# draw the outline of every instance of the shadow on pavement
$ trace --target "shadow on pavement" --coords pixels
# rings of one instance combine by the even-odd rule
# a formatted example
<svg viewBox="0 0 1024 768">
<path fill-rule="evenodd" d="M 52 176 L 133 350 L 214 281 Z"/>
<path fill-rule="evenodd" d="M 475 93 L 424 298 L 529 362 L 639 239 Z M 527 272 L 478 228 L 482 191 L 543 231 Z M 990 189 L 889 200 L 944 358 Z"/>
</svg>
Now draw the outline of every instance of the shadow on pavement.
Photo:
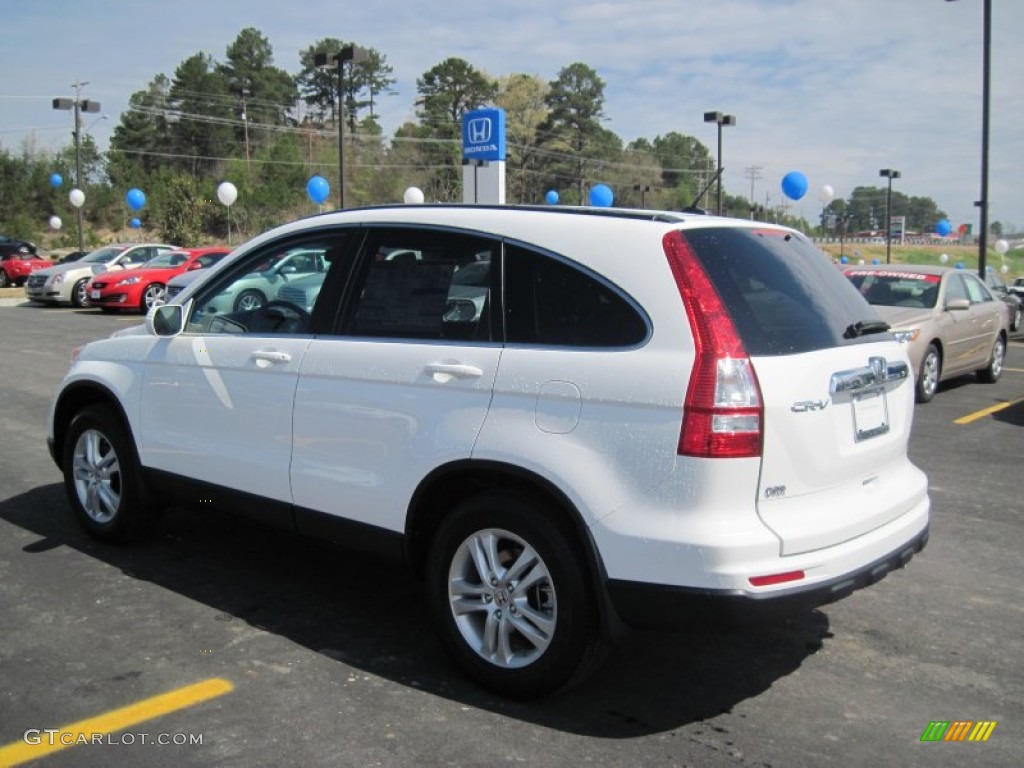
<svg viewBox="0 0 1024 768">
<path fill-rule="evenodd" d="M 65 545 L 142 580 L 214 608 L 220 621 L 242 621 L 371 674 L 445 698 L 560 731 L 607 738 L 627 738 L 668 731 L 724 713 L 798 669 L 831 636 L 827 616 L 817 611 L 756 628 L 723 633 L 631 632 L 614 648 L 604 666 L 583 685 L 547 699 L 525 703 L 505 701 L 484 691 L 465 679 L 446 655 L 433 632 L 420 586 L 403 567 L 287 535 L 224 515 L 180 509 L 169 510 L 152 542 L 132 548 L 111 547 L 91 540 L 73 522 L 61 485 L 52 483 L 0 502 L 0 518 L 40 536 L 22 550 L 42 557 Z"/>
</svg>

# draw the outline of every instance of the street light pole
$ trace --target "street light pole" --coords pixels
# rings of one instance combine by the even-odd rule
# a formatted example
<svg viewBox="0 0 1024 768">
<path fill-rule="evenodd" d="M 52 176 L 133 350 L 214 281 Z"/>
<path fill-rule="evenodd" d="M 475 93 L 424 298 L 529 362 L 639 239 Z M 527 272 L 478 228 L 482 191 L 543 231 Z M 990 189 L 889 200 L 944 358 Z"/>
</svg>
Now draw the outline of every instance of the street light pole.
<svg viewBox="0 0 1024 768">
<path fill-rule="evenodd" d="M 736 117 L 732 115 L 725 115 L 719 111 L 704 112 L 704 123 L 717 123 L 717 169 L 718 173 L 717 184 L 717 208 L 716 213 L 722 216 L 722 176 L 723 172 L 722 159 L 722 126 L 736 126 Z"/>
<path fill-rule="evenodd" d="M 344 125 L 345 121 L 344 106 L 345 93 L 344 82 L 344 62 L 349 61 L 353 66 L 368 59 L 369 53 L 366 49 L 352 45 L 344 46 L 337 54 L 314 53 L 314 65 L 319 68 L 325 68 L 336 62 L 337 70 L 338 116 L 339 196 L 339 209 L 346 209 L 346 190 L 344 170 L 344 156 L 345 152 L 344 137 Z"/>
<path fill-rule="evenodd" d="M 892 179 L 901 177 L 901 172 L 893 169 L 880 169 L 879 175 L 888 179 L 887 201 L 886 208 L 886 263 L 890 264 L 891 240 L 891 211 Z"/>
<path fill-rule="evenodd" d="M 80 99 L 80 89 L 89 83 L 76 81 L 72 86 L 75 90 L 75 99 L 57 98 L 52 100 L 52 109 L 63 110 L 73 110 L 74 126 L 73 134 L 75 150 L 75 160 L 76 166 L 75 187 L 81 190 L 82 186 L 81 135 L 81 112 L 92 113 L 98 113 L 102 107 L 99 102 Z M 83 212 L 81 206 L 76 206 L 78 245 L 78 251 L 84 251 Z"/>
<path fill-rule="evenodd" d="M 990 86 L 991 54 L 991 0 L 984 0 L 983 7 L 983 83 L 981 173 L 981 199 L 975 202 L 975 206 L 980 208 L 980 220 L 978 272 L 980 278 L 985 281 L 987 269 L 986 265 L 988 218 L 989 137 L 990 129 Z"/>
</svg>

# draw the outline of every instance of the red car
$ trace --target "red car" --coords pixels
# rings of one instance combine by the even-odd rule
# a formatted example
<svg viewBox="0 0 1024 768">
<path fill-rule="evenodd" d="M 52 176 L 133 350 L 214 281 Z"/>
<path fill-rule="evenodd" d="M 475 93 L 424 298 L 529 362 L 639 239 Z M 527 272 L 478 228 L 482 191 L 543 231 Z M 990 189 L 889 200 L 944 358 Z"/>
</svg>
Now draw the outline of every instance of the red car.
<svg viewBox="0 0 1024 768">
<path fill-rule="evenodd" d="M 36 255 L 35 245 L 27 241 L 19 241 L 5 240 L 0 243 L 0 288 L 22 285 L 33 271 L 52 266 L 55 262 L 43 259 Z"/>
<path fill-rule="evenodd" d="M 228 248 L 216 246 L 212 247 L 178 249 L 163 253 L 133 270 L 101 273 L 92 278 L 86 289 L 86 302 L 88 306 L 98 307 L 105 311 L 131 309 L 146 313 L 153 305 L 162 303 L 165 299 L 167 281 L 182 273 L 211 266 L 230 252 Z"/>
</svg>

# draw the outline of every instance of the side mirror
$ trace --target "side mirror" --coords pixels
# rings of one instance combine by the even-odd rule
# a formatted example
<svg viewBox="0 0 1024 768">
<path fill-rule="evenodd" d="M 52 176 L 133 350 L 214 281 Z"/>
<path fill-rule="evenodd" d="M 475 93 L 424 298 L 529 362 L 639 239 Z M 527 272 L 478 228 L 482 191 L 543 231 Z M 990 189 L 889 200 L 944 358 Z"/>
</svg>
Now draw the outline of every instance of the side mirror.
<svg viewBox="0 0 1024 768">
<path fill-rule="evenodd" d="M 161 337 L 170 337 L 180 334 L 184 328 L 185 306 L 172 304 L 164 304 L 153 307 L 146 316 L 146 328 L 149 333 Z"/>
<path fill-rule="evenodd" d="M 201 263 L 197 261 L 198 262 L 194 262 L 189 266 L 187 271 L 191 271 L 202 268 L 202 264 Z"/>
<path fill-rule="evenodd" d="M 969 299 L 963 298 L 957 298 L 946 301 L 945 310 L 956 311 L 968 310 L 970 307 L 970 303 Z"/>
</svg>

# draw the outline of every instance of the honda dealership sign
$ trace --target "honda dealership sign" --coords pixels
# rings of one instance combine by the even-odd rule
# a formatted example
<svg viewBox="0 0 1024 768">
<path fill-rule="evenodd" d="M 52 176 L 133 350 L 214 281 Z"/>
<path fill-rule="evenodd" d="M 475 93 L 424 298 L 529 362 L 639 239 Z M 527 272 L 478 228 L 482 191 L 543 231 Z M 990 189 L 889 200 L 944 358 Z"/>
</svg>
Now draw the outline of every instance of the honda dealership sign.
<svg viewBox="0 0 1024 768">
<path fill-rule="evenodd" d="M 504 161 L 506 157 L 505 113 L 502 108 L 476 110 L 465 113 L 462 126 L 463 148 L 463 158 L 467 160 L 482 161 Z"/>
</svg>

